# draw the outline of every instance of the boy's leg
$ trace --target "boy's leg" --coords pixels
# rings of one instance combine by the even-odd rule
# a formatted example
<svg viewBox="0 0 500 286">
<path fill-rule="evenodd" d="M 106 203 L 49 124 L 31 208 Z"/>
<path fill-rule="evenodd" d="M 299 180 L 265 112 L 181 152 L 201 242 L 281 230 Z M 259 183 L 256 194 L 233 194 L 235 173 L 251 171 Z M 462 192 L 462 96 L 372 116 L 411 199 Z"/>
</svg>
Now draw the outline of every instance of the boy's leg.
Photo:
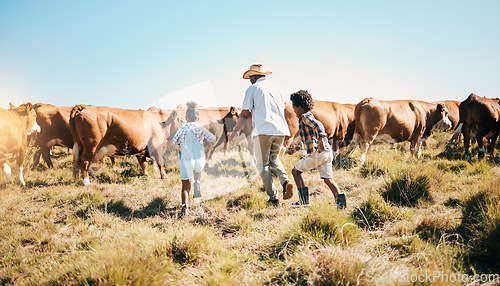
<svg viewBox="0 0 500 286">
<path fill-rule="evenodd" d="M 295 168 L 292 169 L 292 174 L 294 178 L 295 183 L 298 189 L 304 188 L 305 186 L 302 176 L 301 177 L 302 172 Z"/>
<path fill-rule="evenodd" d="M 193 185 L 194 189 L 193 198 L 200 198 L 201 196 L 201 172 L 193 172 L 193 176 L 194 180 Z"/>
<path fill-rule="evenodd" d="M 321 177 L 327 185 L 336 199 L 337 206 L 342 209 L 346 207 L 346 200 L 345 195 L 340 193 L 340 189 L 336 182 L 333 180 L 332 161 L 333 155 L 332 157 L 332 152 L 327 152 L 329 153 L 319 154 L 318 162 L 323 162 L 317 168 L 319 173 Z"/>
<path fill-rule="evenodd" d="M 334 196 L 337 197 L 340 192 L 340 189 L 335 181 L 331 178 L 323 178 L 324 181 L 331 191 Z"/>
</svg>

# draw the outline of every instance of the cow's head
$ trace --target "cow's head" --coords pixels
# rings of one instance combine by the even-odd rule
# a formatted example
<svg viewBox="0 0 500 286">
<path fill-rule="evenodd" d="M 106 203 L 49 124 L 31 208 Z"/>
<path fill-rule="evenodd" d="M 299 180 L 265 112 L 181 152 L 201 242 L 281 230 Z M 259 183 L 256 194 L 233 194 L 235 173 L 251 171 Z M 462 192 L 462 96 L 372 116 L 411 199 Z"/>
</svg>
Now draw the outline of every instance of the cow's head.
<svg viewBox="0 0 500 286">
<path fill-rule="evenodd" d="M 36 116 L 37 116 L 32 104 L 28 102 L 28 103 L 21 104 L 19 107 L 15 107 L 12 103 L 9 103 L 10 107 L 10 109 L 16 113 L 20 116 L 26 119 L 26 133 L 29 135 L 34 132 L 40 132 L 40 127 L 36 122 Z"/>
<path fill-rule="evenodd" d="M 216 121 L 220 124 L 225 124 L 225 131 L 227 132 L 231 132 L 235 129 L 234 128 L 236 125 L 239 115 L 239 111 L 233 106 L 232 106 L 227 114 L 221 119 L 220 119 Z"/>
<path fill-rule="evenodd" d="M 430 133 L 432 129 L 432 127 L 437 125 L 442 129 L 447 129 L 452 127 L 453 125 L 451 121 L 448 117 L 448 110 L 445 103 L 441 102 L 437 103 L 435 108 L 431 109 L 431 113 L 427 119 L 427 126 L 426 130 L 424 134 L 424 138 L 430 136 Z"/>
<path fill-rule="evenodd" d="M 174 109 L 166 121 L 162 122 L 161 123 L 162 128 L 165 133 L 167 140 L 172 140 L 175 134 L 179 128 L 183 126 L 186 122 L 185 118 L 181 115 L 175 110 Z"/>
</svg>

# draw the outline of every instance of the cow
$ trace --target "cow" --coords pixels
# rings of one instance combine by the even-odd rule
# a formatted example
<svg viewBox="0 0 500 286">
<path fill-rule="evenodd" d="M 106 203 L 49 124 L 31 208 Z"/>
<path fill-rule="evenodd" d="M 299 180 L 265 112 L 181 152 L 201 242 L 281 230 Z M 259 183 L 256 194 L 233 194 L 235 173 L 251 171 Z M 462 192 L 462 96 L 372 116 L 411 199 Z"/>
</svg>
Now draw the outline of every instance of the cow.
<svg viewBox="0 0 500 286">
<path fill-rule="evenodd" d="M 36 119 L 37 123 L 40 127 L 40 132 L 36 135 L 35 144 L 34 146 L 38 148 L 34 158 L 33 171 L 39 166 L 40 156 L 41 156 L 47 165 L 48 168 L 54 168 L 50 158 L 50 150 L 55 146 L 60 146 L 69 148 L 73 148 L 74 142 L 71 133 L 69 125 L 70 114 L 73 107 L 55 106 L 50 104 L 36 103 L 33 107 L 37 115 Z"/>
<path fill-rule="evenodd" d="M 314 101 L 314 106 L 311 111 L 313 114 L 324 126 L 334 153 L 334 159 L 343 147 L 348 145 L 352 139 L 354 132 L 355 123 L 354 120 L 354 110 L 355 106 L 351 104 L 344 104 L 328 101 Z M 285 102 L 285 118 L 289 128 L 291 135 L 286 137 L 283 146 L 284 150 L 299 140 L 299 122 L 297 116 L 293 111 L 292 102 Z"/>
<path fill-rule="evenodd" d="M 448 111 L 445 103 L 435 103 L 412 100 L 402 100 L 386 101 L 369 98 L 365 98 L 355 106 L 355 132 L 350 148 L 356 142 L 360 142 L 361 154 L 360 161 L 364 162 L 366 158 L 366 154 L 370 146 L 374 141 L 378 141 L 392 143 L 399 142 L 410 141 L 410 151 L 413 156 L 420 157 L 422 139 L 429 136 L 433 126 L 440 120 L 451 127 L 451 123 L 447 115 Z"/>
<path fill-rule="evenodd" d="M 91 162 L 97 161 L 105 156 L 124 155 L 136 155 L 141 165 L 143 174 L 147 174 L 146 158 L 150 157 L 155 161 L 160 171 L 160 175 L 163 180 L 166 176 L 163 161 L 163 155 L 167 140 L 171 140 L 175 132 L 186 121 L 176 111 L 172 111 L 166 122 L 163 112 L 153 112 L 142 110 L 134 110 L 86 105 L 77 105 L 72 109 L 70 117 L 70 130 L 74 141 L 73 152 L 73 175 L 76 181 L 80 169 L 84 185 L 89 185 L 89 167 Z"/>
<path fill-rule="evenodd" d="M 41 129 L 36 122 L 36 114 L 31 103 L 25 103 L 16 108 L 16 107 L 10 104 L 10 110 L 0 108 L 0 163 L 3 167 L 3 171 L 5 175 L 7 183 L 12 183 L 11 174 L 11 170 L 7 162 L 14 157 L 16 161 L 18 169 L 18 180 L 24 187 L 26 184 L 23 177 L 23 166 L 26 155 L 28 133 L 37 132 Z"/>
<path fill-rule="evenodd" d="M 457 128 L 457 132 L 461 132 L 464 138 L 464 155 L 468 160 L 470 157 L 470 143 L 471 137 L 475 137 L 479 148 L 478 158 L 480 159 L 484 157 L 486 151 L 483 142 L 484 137 L 491 139 L 488 151 L 491 157 L 494 157 L 494 149 L 499 135 L 500 125 L 500 99 L 487 98 L 478 96 L 472 93 L 467 99 L 460 103 L 459 109 L 460 111 L 460 117 L 459 128 Z"/>
<path fill-rule="evenodd" d="M 215 148 L 224 142 L 224 152 L 226 152 L 228 148 L 229 140 L 229 133 L 233 132 L 240 114 L 241 112 L 241 108 L 237 108 L 233 106 L 231 106 L 229 111 L 219 122 L 224 124 L 224 134 L 214 147 Z M 254 154 L 254 148 L 253 144 L 254 144 L 251 134 L 252 130 L 252 124 L 251 115 L 245 122 L 243 127 L 237 135 L 244 135 L 247 141 L 248 145 L 248 150 L 251 156 L 255 155 Z"/>
<path fill-rule="evenodd" d="M 446 100 L 445 101 L 433 102 L 436 103 L 444 102 L 448 110 L 448 117 L 452 124 L 451 129 L 454 130 L 456 129 L 459 123 L 459 106 L 461 102 L 460 101 Z M 433 126 L 433 129 L 442 130 L 446 130 L 450 127 L 441 120 Z"/>
</svg>

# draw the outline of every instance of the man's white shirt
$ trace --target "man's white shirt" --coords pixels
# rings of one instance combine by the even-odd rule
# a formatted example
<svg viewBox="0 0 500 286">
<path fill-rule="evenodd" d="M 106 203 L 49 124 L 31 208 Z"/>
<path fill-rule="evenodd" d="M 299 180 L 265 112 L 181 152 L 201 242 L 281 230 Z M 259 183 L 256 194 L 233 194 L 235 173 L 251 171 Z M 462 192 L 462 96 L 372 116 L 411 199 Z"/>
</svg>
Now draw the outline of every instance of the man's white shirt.
<svg viewBox="0 0 500 286">
<path fill-rule="evenodd" d="M 289 129 L 285 119 L 284 113 L 285 107 L 283 95 L 279 87 L 269 81 L 265 77 L 261 77 L 246 90 L 244 100 L 242 106 L 242 110 L 249 110 L 252 115 L 252 126 L 253 124 L 252 136 L 263 135 L 290 135 Z"/>
</svg>

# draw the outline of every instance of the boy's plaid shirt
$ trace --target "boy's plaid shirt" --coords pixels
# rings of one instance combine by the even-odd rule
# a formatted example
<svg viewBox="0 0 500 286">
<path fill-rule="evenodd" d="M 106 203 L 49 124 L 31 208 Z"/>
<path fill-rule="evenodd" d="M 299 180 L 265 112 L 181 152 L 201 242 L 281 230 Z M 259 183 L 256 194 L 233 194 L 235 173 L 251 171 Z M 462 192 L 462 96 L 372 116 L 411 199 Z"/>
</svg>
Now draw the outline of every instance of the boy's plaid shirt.
<svg viewBox="0 0 500 286">
<path fill-rule="evenodd" d="M 306 154 L 311 154 L 315 152 L 317 148 L 318 144 L 318 138 L 323 135 L 325 136 L 322 138 L 325 147 L 325 151 L 331 151 L 330 145 L 328 144 L 327 135 L 324 128 L 323 124 L 315 118 L 313 114 L 309 111 L 304 113 L 303 113 L 299 119 L 299 127 L 302 149 Z"/>
</svg>

